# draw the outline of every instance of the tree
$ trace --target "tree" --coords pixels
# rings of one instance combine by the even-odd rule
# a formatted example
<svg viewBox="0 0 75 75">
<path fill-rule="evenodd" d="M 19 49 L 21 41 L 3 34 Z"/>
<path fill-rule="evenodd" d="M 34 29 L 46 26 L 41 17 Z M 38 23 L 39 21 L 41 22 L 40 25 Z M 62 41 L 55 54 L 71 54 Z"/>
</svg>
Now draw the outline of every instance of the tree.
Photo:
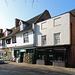
<svg viewBox="0 0 75 75">
<path fill-rule="evenodd" d="M 32 0 L 32 1 L 32 7 L 35 1 L 39 2 L 37 1 L 39 0 Z M 8 2 L 9 1 L 5 0 L 6 5 L 8 6 Z M 25 0 L 25 4 L 26 2 L 26 0 Z M 14 1 L 16 0 L 12 0 Z"/>
</svg>

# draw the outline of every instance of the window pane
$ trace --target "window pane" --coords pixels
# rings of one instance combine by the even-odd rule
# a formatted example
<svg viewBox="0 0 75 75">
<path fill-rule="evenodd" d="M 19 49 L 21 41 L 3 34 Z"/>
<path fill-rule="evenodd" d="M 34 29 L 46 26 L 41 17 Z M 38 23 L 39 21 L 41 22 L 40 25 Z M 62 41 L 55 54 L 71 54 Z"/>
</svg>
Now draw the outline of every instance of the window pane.
<svg viewBox="0 0 75 75">
<path fill-rule="evenodd" d="M 23 35 L 24 43 L 25 43 L 29 41 L 28 38 L 28 33 L 24 33 Z"/>
<path fill-rule="evenodd" d="M 46 36 L 42 36 L 42 45 L 45 45 L 46 43 Z"/>
<path fill-rule="evenodd" d="M 12 43 L 16 43 L 16 36 L 13 36 L 12 39 Z"/>
<path fill-rule="evenodd" d="M 6 43 L 9 44 L 11 43 L 11 38 L 7 39 L 6 38 Z"/>
<path fill-rule="evenodd" d="M 5 46 L 5 40 L 2 40 L 2 46 Z"/>
<path fill-rule="evenodd" d="M 54 34 L 54 44 L 56 44 L 60 43 L 60 33 L 56 33 L 58 34 Z"/>
<path fill-rule="evenodd" d="M 45 22 L 41 24 L 41 30 L 48 28 L 47 27 L 47 23 Z"/>
<path fill-rule="evenodd" d="M 61 18 L 59 17 L 55 19 L 54 20 L 54 26 L 61 25 Z"/>
</svg>

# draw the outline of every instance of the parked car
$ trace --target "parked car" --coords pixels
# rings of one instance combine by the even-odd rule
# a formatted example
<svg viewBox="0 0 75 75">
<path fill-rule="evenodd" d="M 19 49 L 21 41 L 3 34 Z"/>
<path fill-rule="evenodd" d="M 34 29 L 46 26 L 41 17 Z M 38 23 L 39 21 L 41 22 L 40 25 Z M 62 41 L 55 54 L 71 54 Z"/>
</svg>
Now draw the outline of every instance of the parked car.
<svg viewBox="0 0 75 75">
<path fill-rule="evenodd" d="M 0 57 L 0 64 L 3 64 L 4 62 L 5 61 L 1 58 L 3 57 Z"/>
</svg>

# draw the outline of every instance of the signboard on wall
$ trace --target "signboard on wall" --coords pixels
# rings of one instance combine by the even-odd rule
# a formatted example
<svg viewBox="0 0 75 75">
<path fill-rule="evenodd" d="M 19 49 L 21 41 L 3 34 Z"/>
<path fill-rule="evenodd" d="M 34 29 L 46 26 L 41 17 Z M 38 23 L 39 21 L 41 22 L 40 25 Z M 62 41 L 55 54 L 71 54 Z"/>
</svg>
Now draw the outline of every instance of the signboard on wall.
<svg viewBox="0 0 75 75">
<path fill-rule="evenodd" d="M 25 50 L 23 49 L 21 49 L 20 52 L 25 52 Z"/>
</svg>

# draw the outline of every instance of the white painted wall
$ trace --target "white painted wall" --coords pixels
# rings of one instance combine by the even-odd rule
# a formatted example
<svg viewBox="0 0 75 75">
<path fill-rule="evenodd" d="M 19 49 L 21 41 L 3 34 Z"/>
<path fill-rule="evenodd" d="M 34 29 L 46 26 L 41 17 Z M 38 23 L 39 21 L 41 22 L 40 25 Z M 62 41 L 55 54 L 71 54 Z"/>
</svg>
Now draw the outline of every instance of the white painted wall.
<svg viewBox="0 0 75 75">
<path fill-rule="evenodd" d="M 14 49 L 12 49 L 11 54 L 11 58 L 14 58 Z"/>
<path fill-rule="evenodd" d="M 29 40 L 29 42 L 25 43 L 23 41 L 23 33 L 19 34 L 16 35 L 16 43 L 12 43 L 12 39 L 11 42 L 11 44 L 7 44 L 7 47 L 11 47 L 24 46 L 29 45 L 33 45 L 33 32 L 29 32 L 28 34 Z"/>
<path fill-rule="evenodd" d="M 60 33 L 60 44 L 59 45 L 66 45 L 66 44 L 70 44 L 70 22 L 69 21 L 71 21 L 69 19 L 71 19 L 69 17 L 70 14 L 68 13 L 56 17 L 53 17 L 53 18 L 40 22 L 35 25 L 35 29 L 34 30 L 35 30 L 35 36 L 36 38 L 35 39 L 36 41 L 35 41 L 36 46 L 42 46 L 42 44 L 41 44 L 41 37 L 42 35 L 47 35 L 47 41 L 46 42 L 48 43 L 45 46 L 53 46 L 54 45 L 54 35 L 55 33 Z M 60 20 L 61 22 L 60 21 L 61 25 L 54 26 L 54 19 L 56 19 L 56 18 L 60 17 L 61 20 Z M 41 29 L 41 25 L 43 23 L 45 24 L 44 26 L 46 26 L 45 29 L 43 29 L 43 30 Z M 59 21 L 58 22 L 59 22 Z M 44 22 L 45 22 L 45 23 Z M 59 24 L 59 23 L 58 24 Z"/>
</svg>

